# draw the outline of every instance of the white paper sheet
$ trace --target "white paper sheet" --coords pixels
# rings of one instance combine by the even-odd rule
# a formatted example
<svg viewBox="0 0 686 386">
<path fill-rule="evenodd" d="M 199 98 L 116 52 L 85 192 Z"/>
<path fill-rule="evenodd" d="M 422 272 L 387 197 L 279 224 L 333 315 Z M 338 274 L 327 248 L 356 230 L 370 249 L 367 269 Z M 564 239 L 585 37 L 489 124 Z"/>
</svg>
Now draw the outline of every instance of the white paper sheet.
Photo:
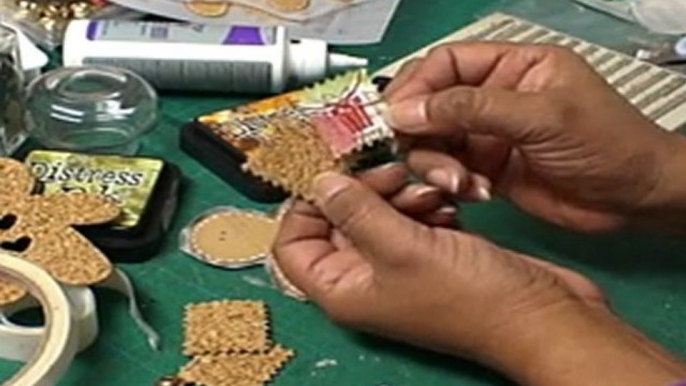
<svg viewBox="0 0 686 386">
<path fill-rule="evenodd" d="M 304 21 L 346 8 L 352 5 L 359 4 L 371 0 L 306 0 L 310 3 L 302 11 L 292 12 L 286 12 L 280 11 L 272 5 L 270 3 L 280 0 L 231 0 L 230 2 L 236 4 L 254 8 L 258 10 L 264 11 L 283 19 L 295 21 Z M 183 3 L 190 0 L 156 0 L 159 1 L 170 1 L 179 3 Z M 227 0 L 201 0 L 211 2 L 223 2 Z M 281 0 L 281 1 L 294 3 L 294 0 Z"/>
<path fill-rule="evenodd" d="M 130 8 L 153 14 L 195 23 L 214 24 L 281 25 L 288 27 L 292 37 L 322 39 L 332 44 L 347 45 L 373 44 L 381 41 L 394 14 L 401 0 L 373 0 L 351 5 L 339 11 L 331 13 L 302 22 L 296 22 L 280 19 L 261 12 L 233 5 L 227 15 L 217 18 L 204 17 L 191 12 L 181 3 L 174 1 L 146 0 L 113 0 L 118 4 Z"/>
<path fill-rule="evenodd" d="M 578 3 L 597 10 L 627 21 L 636 22 L 632 14 L 630 5 L 628 1 L 619 1 L 597 0 L 573 0 Z"/>
<path fill-rule="evenodd" d="M 339 1 L 337 0 L 310 0 L 310 4 L 306 8 L 301 11 L 293 12 L 286 12 L 280 11 L 270 4 L 270 0 L 230 0 L 231 3 L 251 7 L 266 12 L 270 13 L 280 18 L 295 21 L 303 21 L 348 7 L 352 3 L 360 3 L 370 0 Z M 175 3 L 181 6 L 191 0 L 138 0 L 139 2 L 152 4 L 156 7 L 162 8 L 166 7 L 165 3 Z M 126 5 L 127 1 L 113 0 L 109 1 L 122 5 Z M 201 0 L 204 2 L 223 2 L 226 0 Z"/>
</svg>

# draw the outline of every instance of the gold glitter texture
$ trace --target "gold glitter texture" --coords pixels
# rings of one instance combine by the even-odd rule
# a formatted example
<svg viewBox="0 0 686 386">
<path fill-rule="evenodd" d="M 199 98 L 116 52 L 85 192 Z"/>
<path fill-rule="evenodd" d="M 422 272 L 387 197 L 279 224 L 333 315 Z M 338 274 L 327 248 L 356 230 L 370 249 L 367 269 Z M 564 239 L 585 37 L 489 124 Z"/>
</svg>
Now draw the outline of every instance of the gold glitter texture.
<svg viewBox="0 0 686 386">
<path fill-rule="evenodd" d="M 205 303 L 190 305 L 186 307 L 184 354 L 189 356 L 207 354 L 235 353 L 248 352 L 262 352 L 268 350 L 271 345 L 271 341 L 269 337 L 267 310 L 264 302 L 254 301 L 216 301 Z"/>
<path fill-rule="evenodd" d="M 268 138 L 256 148 L 248 152 L 244 167 L 253 174 L 262 178 L 293 193 L 309 199 L 313 179 L 321 173 L 328 171 L 335 171 L 344 172 L 347 168 L 344 160 L 336 159 L 330 149 L 320 138 L 311 124 L 295 118 L 283 118 L 273 122 L 273 130 Z"/>
<path fill-rule="evenodd" d="M 47 196 L 31 195 L 34 187 L 34 181 L 27 168 L 20 162 L 10 159 L 0 159 L 0 210 L 0 248 L 11 251 L 45 269 L 56 279 L 62 283 L 70 285 L 90 285 L 103 281 L 111 274 L 112 266 L 105 256 L 86 239 L 71 227 L 75 225 L 90 225 L 106 223 L 115 219 L 120 213 L 119 208 L 109 200 L 99 195 L 85 194 L 59 194 Z M 0 306 L 15 302 L 25 295 L 25 291 L 17 291 L 16 286 L 4 286 L 8 283 L 0 283 Z"/>
<path fill-rule="evenodd" d="M 253 354 L 248 353 L 242 354 L 225 354 L 213 356 L 200 356 L 195 358 L 181 370 L 178 377 L 186 381 L 207 386 L 261 386 L 273 379 L 277 372 L 293 357 L 294 352 L 277 345 L 265 353 Z"/>
</svg>

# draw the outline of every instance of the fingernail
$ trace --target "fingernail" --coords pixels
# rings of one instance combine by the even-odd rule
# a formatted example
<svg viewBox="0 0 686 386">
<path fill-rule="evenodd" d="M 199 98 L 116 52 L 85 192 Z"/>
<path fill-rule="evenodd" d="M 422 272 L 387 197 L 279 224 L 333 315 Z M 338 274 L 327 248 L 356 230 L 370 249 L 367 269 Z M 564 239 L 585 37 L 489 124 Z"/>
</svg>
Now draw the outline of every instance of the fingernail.
<svg viewBox="0 0 686 386">
<path fill-rule="evenodd" d="M 484 202 L 489 201 L 493 198 L 492 197 L 491 193 L 487 188 L 483 187 L 479 187 L 477 190 L 477 195 L 479 200 Z"/>
<path fill-rule="evenodd" d="M 427 182 L 447 190 L 455 195 L 459 192 L 459 187 L 460 183 L 459 178 L 456 174 L 448 170 L 444 169 L 435 169 L 428 172 L 426 176 Z"/>
<path fill-rule="evenodd" d="M 313 192 L 317 204 L 321 204 L 326 202 L 343 190 L 349 187 L 350 183 L 349 179 L 335 172 L 324 172 L 315 177 L 313 181 Z"/>
<path fill-rule="evenodd" d="M 399 162 L 388 162 L 390 163 L 386 163 L 379 166 L 374 167 L 374 170 L 385 170 L 397 167 L 402 164 Z"/>
<path fill-rule="evenodd" d="M 415 187 L 415 191 L 417 196 L 423 196 L 436 193 L 440 190 L 439 189 L 435 187 L 426 185 L 419 185 Z"/>
<path fill-rule="evenodd" d="M 384 112 L 384 118 L 387 124 L 392 127 L 401 131 L 411 132 L 419 130 L 427 121 L 426 102 L 426 98 L 422 97 L 392 104 Z"/>
<path fill-rule="evenodd" d="M 457 215 L 457 211 L 458 212 L 456 208 L 452 206 L 446 206 L 439 208 L 437 211 L 437 213 L 448 215 Z"/>
</svg>

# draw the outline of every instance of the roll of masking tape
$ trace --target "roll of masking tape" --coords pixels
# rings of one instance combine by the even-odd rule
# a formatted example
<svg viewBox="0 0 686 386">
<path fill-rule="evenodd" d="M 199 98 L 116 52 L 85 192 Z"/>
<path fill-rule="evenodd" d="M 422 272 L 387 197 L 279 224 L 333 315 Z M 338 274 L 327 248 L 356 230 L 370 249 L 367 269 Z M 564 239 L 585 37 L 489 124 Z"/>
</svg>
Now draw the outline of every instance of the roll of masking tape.
<svg viewBox="0 0 686 386">
<path fill-rule="evenodd" d="M 57 383 L 72 361 L 76 353 L 86 349 L 96 340 L 99 331 L 95 296 L 89 287 L 81 287 L 63 286 L 56 282 L 42 269 L 20 258 L 0 252 L 0 278 L 7 278 L 26 287 L 33 297 L 27 297 L 11 305 L 0 308 L 0 359 L 28 362 L 26 369 L 7 382 L 2 386 L 48 386 Z M 123 293 L 129 300 L 129 312 L 141 330 L 146 335 L 149 345 L 155 350 L 159 349 L 160 341 L 159 335 L 144 319 L 138 307 L 133 285 L 124 273 L 116 268 L 112 275 L 97 286 Z M 20 326 L 10 319 L 19 312 L 38 307 L 42 308 L 45 316 L 45 326 Z"/>
<path fill-rule="evenodd" d="M 3 317 L 0 321 L 0 341 L 4 342 L 0 350 L 0 358 L 25 362 L 29 361 L 39 347 L 46 332 L 46 326 L 34 327 L 22 326 L 14 323 L 9 319 L 16 313 L 30 309 L 42 307 L 34 297 L 28 297 L 1 310 Z M 82 351 L 91 345 L 98 336 L 98 323 L 95 297 L 92 291 L 87 287 L 61 287 L 67 298 L 71 308 L 73 321 L 77 342 L 77 351 Z"/>
<path fill-rule="evenodd" d="M 41 326 L 31 327 L 18 325 L 11 321 L 11 317 L 19 312 L 42 306 L 34 297 L 27 297 L 22 300 L 9 306 L 0 307 L 0 343 L 0 358 L 25 362 L 29 360 L 40 346 L 47 327 Z M 61 286 L 71 306 L 72 316 L 77 343 L 77 352 L 85 350 L 96 340 L 99 332 L 96 299 L 91 289 L 87 287 L 79 287 Z M 125 295 L 129 300 L 129 312 L 141 331 L 146 335 L 149 345 L 156 350 L 160 347 L 160 337 L 152 327 L 145 321 L 138 307 L 134 288 L 130 280 L 122 271 L 115 269 L 112 275 L 104 282 L 96 286 L 109 289 Z"/>
<path fill-rule="evenodd" d="M 20 284 L 26 288 L 33 297 L 37 299 L 44 311 L 46 325 L 42 329 L 42 338 L 38 347 L 32 348 L 33 341 L 28 330 L 18 331 L 11 326 L 4 326 L 0 327 L 2 345 L 0 347 L 4 352 L 25 353 L 34 348 L 27 365 L 11 378 L 3 383 L 3 386 L 50 386 L 55 385 L 65 372 L 71 363 L 78 347 L 78 335 L 75 330 L 74 313 L 68 297 L 63 288 L 44 270 L 25 260 L 5 252 L 0 252 L 0 278 Z M 26 331 L 27 335 L 21 333 Z"/>
<path fill-rule="evenodd" d="M 9 319 L 19 312 L 34 308 L 41 307 L 40 303 L 34 297 L 27 297 L 24 299 L 7 307 L 0 307 L 0 343 L 0 358 L 25 362 L 29 360 L 40 346 L 47 327 L 42 326 L 34 327 L 20 326 Z M 96 300 L 92 290 L 87 287 L 77 287 L 61 286 L 71 306 L 72 316 L 77 343 L 77 352 L 82 351 L 91 346 L 97 337 L 99 332 Z M 146 322 L 138 307 L 134 288 L 130 280 L 122 271 L 115 269 L 112 275 L 105 281 L 96 286 L 119 292 L 129 299 L 129 313 L 146 337 L 151 348 L 158 351 L 160 344 L 160 338 L 156 331 Z"/>
</svg>

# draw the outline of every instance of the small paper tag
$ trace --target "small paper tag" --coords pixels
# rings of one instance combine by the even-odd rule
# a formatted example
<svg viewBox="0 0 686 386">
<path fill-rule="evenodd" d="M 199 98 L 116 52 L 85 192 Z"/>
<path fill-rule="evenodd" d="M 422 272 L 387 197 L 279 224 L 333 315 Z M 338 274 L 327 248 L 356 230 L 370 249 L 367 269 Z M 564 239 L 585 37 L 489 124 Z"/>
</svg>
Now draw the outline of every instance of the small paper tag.
<svg viewBox="0 0 686 386">
<path fill-rule="evenodd" d="M 353 71 L 303 90 L 296 91 L 253 103 L 233 109 L 225 110 L 198 118 L 199 122 L 209 127 L 212 131 L 235 147 L 243 151 L 249 151 L 256 147 L 258 143 L 269 140 L 279 121 L 293 118 L 307 122 L 315 127 L 320 137 L 329 147 L 334 155 L 338 158 L 381 140 L 393 138 L 393 132 L 384 122 L 382 114 L 385 107 L 381 95 L 364 70 Z"/>
</svg>

